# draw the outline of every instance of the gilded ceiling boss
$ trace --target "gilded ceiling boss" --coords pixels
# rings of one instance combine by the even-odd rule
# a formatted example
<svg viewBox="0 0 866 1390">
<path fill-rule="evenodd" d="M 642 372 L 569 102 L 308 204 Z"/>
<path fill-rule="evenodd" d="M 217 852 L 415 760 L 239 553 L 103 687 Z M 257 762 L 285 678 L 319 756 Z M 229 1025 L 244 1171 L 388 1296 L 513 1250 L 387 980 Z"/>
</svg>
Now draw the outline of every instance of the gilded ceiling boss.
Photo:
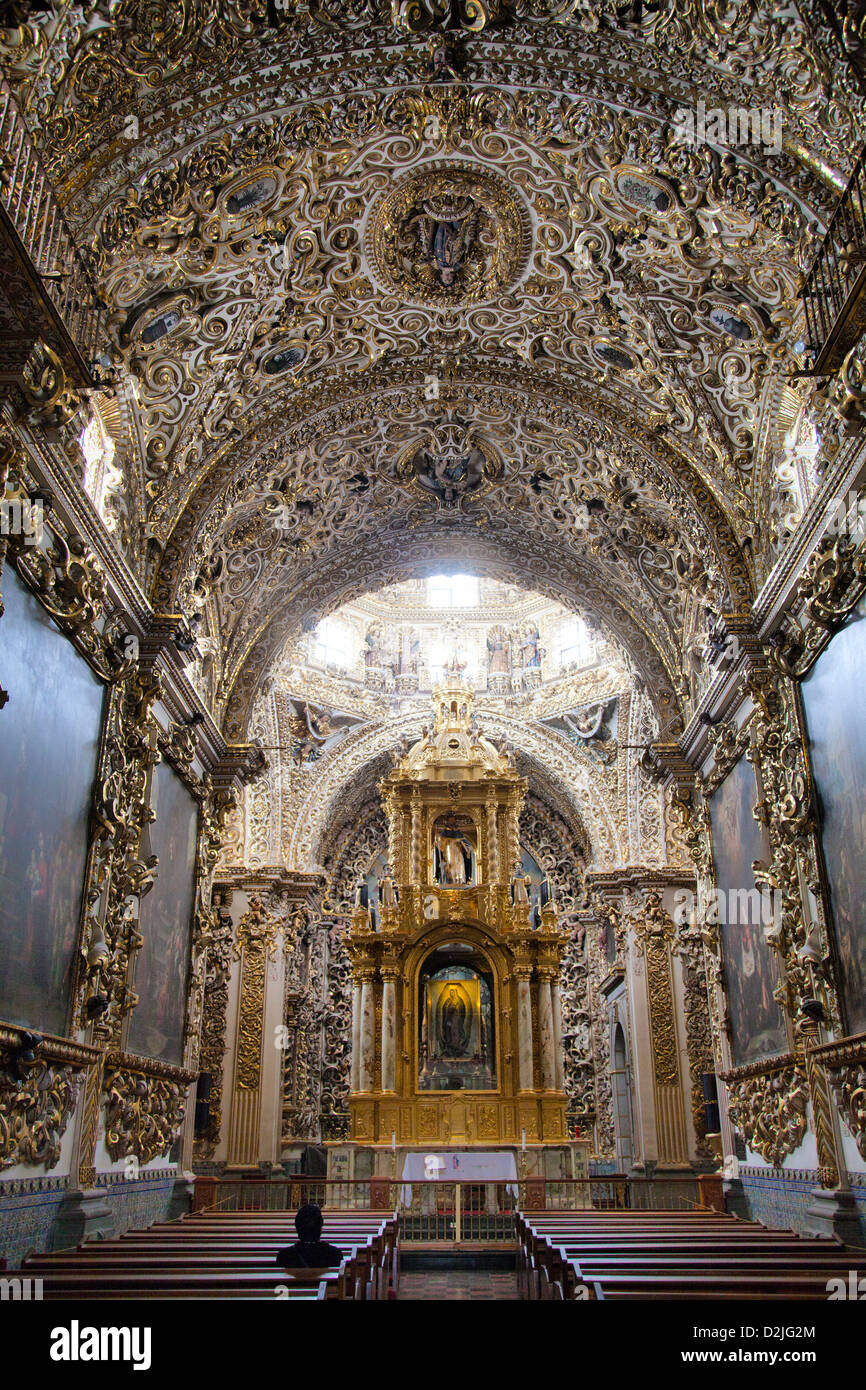
<svg viewBox="0 0 866 1390">
<path fill-rule="evenodd" d="M 0 1241 L 4 1298 L 41 1285 L 46 1297 L 389 1297 L 443 1295 L 423 1252 L 452 1263 L 445 1295 L 563 1299 L 861 1298 L 866 1170 L 866 753 L 861 692 L 866 651 L 865 8 L 815 0 L 651 0 L 205 0 L 193 7 L 134 0 L 6 0 L 0 24 L 0 290 L 5 351 L 0 381 Z M 301 1209 L 291 1274 L 274 1266 L 269 1220 Z M 468 1247 L 496 1258 L 459 1283 Z"/>
</svg>

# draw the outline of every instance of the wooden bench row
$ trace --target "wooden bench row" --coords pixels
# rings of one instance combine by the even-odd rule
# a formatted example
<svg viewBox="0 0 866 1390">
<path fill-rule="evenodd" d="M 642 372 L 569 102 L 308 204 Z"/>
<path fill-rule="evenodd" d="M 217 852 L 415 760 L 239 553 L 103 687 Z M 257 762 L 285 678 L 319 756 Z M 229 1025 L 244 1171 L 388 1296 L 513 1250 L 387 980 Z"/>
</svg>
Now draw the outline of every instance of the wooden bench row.
<svg viewBox="0 0 866 1390">
<path fill-rule="evenodd" d="M 171 1223 L 163 1223 L 105 1242 L 87 1243 L 72 1250 L 32 1257 L 24 1263 L 23 1274 L 42 1278 L 44 1299 L 163 1299 L 167 1298 L 356 1299 L 383 1299 L 396 1295 L 399 1273 L 397 1216 L 383 1213 L 351 1213 L 344 1222 L 342 1213 L 327 1213 L 322 1239 L 342 1249 L 345 1258 L 338 1270 L 281 1270 L 276 1263 L 277 1250 L 293 1243 L 284 1213 L 274 1222 L 270 1213 L 193 1214 Z"/>
<path fill-rule="evenodd" d="M 846 1277 L 849 1269 L 866 1270 L 866 1255 L 845 1248 L 840 1242 L 775 1231 L 719 1213 L 631 1213 L 622 1221 L 619 1213 L 582 1214 L 545 1212 L 544 1216 L 517 1214 L 519 1242 L 518 1277 L 523 1298 L 553 1300 L 772 1298 L 825 1299 L 830 1278 Z"/>
</svg>

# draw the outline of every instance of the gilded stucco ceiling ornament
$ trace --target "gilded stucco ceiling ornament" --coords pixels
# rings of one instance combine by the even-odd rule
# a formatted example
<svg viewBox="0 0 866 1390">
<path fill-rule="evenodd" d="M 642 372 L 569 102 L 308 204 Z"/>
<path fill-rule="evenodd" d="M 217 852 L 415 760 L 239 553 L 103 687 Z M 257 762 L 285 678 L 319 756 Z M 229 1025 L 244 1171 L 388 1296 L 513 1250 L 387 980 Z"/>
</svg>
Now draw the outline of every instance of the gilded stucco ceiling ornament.
<svg viewBox="0 0 866 1390">
<path fill-rule="evenodd" d="M 41 544 L 34 544 L 33 527 L 4 525 L 0 538 L 0 561 L 5 557 L 62 631 L 67 634 L 98 676 L 111 685 L 125 680 L 133 669 L 124 623 L 109 594 L 106 572 L 88 544 L 80 536 L 69 533 L 53 512 L 50 499 L 36 484 L 17 445 L 7 433 L 0 435 L 0 468 L 7 506 L 18 501 L 42 527 Z M 29 510 L 41 503 L 41 512 Z"/>
<path fill-rule="evenodd" d="M 493 704 L 478 711 L 491 735 L 512 743 L 538 767 L 546 770 L 551 786 L 585 826 L 587 845 L 594 863 L 606 865 L 621 862 L 626 854 L 626 838 L 613 803 L 618 769 L 604 770 L 547 730 L 535 729 L 510 719 L 506 720 Z M 385 750 L 395 748 L 403 731 L 420 737 L 423 715 L 384 725 L 372 725 L 350 733 L 333 757 L 313 767 L 314 774 L 297 793 L 290 820 L 284 809 L 283 859 L 293 868 L 309 868 L 321 863 L 322 845 L 330 821 L 343 803 L 347 781 Z"/>
<path fill-rule="evenodd" d="M 856 543 L 843 535 L 830 534 L 822 538 L 798 580 L 794 606 L 786 615 L 783 625 L 771 637 L 768 645 L 774 662 L 785 675 L 799 681 L 806 676 L 835 631 L 839 629 L 857 606 L 866 588 L 866 545 Z"/>
<path fill-rule="evenodd" d="M 83 401 L 81 394 L 73 389 L 67 380 L 66 372 L 60 358 L 48 345 L 40 341 L 26 366 L 21 385 L 21 390 L 28 408 L 27 417 L 31 423 L 52 428 L 67 424 L 77 416 L 82 409 Z"/>
<path fill-rule="evenodd" d="M 444 310 L 484 302 L 508 291 L 528 264 L 531 248 L 529 212 L 521 198 L 500 176 L 468 166 L 435 166 L 412 173 L 381 199 L 371 211 L 366 238 L 367 255 L 383 284 L 397 293 L 405 302 L 430 304 Z"/>
<path fill-rule="evenodd" d="M 425 429 L 420 441 L 408 447 L 397 461 L 397 474 L 399 481 L 410 484 L 415 493 L 442 508 L 464 507 L 470 500 L 476 500 L 504 475 L 504 465 L 495 447 L 468 421 L 451 411 Z"/>
<path fill-rule="evenodd" d="M 503 0 L 391 0 L 391 11 L 394 23 L 412 34 L 424 34 L 435 31 L 456 30 L 478 33 L 500 18 L 507 5 Z"/>
</svg>

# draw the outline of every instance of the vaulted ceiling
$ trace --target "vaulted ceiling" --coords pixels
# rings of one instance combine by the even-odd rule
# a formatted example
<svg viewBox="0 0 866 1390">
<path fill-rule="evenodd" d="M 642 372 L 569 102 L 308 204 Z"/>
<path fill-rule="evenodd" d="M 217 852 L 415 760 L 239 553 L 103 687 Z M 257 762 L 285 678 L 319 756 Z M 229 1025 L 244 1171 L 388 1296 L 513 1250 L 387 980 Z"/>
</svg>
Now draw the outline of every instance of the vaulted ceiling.
<svg viewBox="0 0 866 1390">
<path fill-rule="evenodd" d="M 851 68 L 828 57 L 820 7 L 668 0 L 650 6 L 522 0 L 512 5 L 316 1 L 280 4 L 120 2 L 90 11 L 70 8 L 7 32 L 7 63 L 78 242 L 89 249 L 109 316 L 104 358 L 120 382 L 120 454 L 127 485 L 126 549 L 160 611 L 197 613 L 217 652 L 216 710 L 230 738 L 243 737 L 258 684 L 286 641 L 353 596 L 449 563 L 531 587 L 591 613 L 626 647 L 653 696 L 662 734 L 675 734 L 689 713 L 684 654 L 706 611 L 746 610 L 776 556 L 767 509 L 780 442 L 773 424 L 804 348 L 797 288 L 864 137 L 863 97 Z M 704 140 L 683 135 L 699 101 L 729 121 Z M 741 108 L 763 118 L 763 140 L 742 140 L 727 117 Z M 449 457 L 463 460 L 452 488 L 443 470 Z"/>
</svg>

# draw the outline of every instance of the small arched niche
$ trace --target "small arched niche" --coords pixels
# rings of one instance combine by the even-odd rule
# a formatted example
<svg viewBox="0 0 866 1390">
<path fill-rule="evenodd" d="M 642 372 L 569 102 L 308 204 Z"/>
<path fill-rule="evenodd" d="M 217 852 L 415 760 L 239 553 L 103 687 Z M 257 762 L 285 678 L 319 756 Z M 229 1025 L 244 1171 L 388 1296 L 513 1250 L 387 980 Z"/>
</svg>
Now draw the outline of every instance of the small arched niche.
<svg viewBox="0 0 866 1390">
<path fill-rule="evenodd" d="M 497 1091 L 495 1033 L 495 985 L 493 971 L 487 959 L 471 944 L 455 941 L 438 945 L 424 960 L 418 978 L 418 1089 L 422 1091 Z"/>
</svg>

